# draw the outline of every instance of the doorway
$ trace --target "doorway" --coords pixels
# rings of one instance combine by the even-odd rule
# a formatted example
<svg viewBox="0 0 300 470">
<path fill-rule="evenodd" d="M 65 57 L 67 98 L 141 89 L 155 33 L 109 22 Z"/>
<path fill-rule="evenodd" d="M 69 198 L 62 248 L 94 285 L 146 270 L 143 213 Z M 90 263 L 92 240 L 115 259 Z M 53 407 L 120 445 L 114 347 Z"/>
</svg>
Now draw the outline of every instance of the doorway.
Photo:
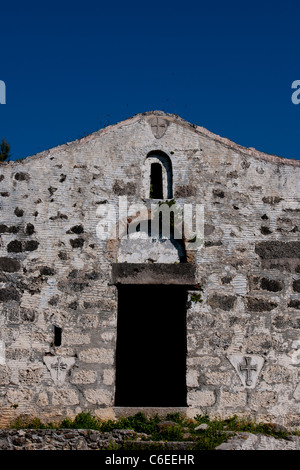
<svg viewBox="0 0 300 470">
<path fill-rule="evenodd" d="M 115 406 L 150 407 L 181 407 L 186 406 L 186 313 L 187 291 L 183 286 L 173 285 L 118 285 L 118 315 L 116 361 L 116 391 Z"/>
</svg>

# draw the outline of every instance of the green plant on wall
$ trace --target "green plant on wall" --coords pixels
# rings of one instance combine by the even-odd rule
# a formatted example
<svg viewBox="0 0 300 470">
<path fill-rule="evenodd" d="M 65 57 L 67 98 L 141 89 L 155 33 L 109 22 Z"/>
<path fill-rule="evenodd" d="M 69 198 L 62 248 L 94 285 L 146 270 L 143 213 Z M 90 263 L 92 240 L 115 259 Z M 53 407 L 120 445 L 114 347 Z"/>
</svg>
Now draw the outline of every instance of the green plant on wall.
<svg viewBox="0 0 300 470">
<path fill-rule="evenodd" d="M 173 198 L 174 199 L 163 201 L 159 201 L 158 204 L 160 206 L 164 204 L 166 204 L 170 207 L 176 204 L 176 200 Z"/>
<path fill-rule="evenodd" d="M 203 238 L 197 237 L 197 235 L 194 235 L 193 237 L 187 240 L 187 243 L 193 243 L 193 249 L 197 248 L 201 248 L 202 247 L 204 242 Z"/>
<path fill-rule="evenodd" d="M 202 297 L 200 293 L 195 293 L 191 295 L 191 301 L 196 303 L 201 302 L 203 301 Z"/>
<path fill-rule="evenodd" d="M 203 292 L 203 289 L 201 285 L 200 284 L 196 284 L 194 287 L 198 292 L 191 293 L 191 297 L 190 300 L 195 303 L 198 303 L 203 301 L 202 296 L 200 292 Z"/>
<path fill-rule="evenodd" d="M 194 419 L 187 418 L 179 413 L 170 413 L 164 418 L 157 415 L 148 418 L 141 412 L 129 417 L 121 417 L 116 420 L 102 421 L 88 412 L 81 412 L 74 419 L 66 418 L 59 423 L 44 423 L 37 417 L 26 420 L 20 417 L 9 427 L 13 429 L 80 429 L 94 430 L 103 433 L 111 433 L 117 430 L 131 430 L 123 442 L 116 443 L 110 435 L 109 443 L 99 444 L 99 449 L 108 450 L 166 450 L 164 443 L 169 442 L 189 442 L 189 450 L 212 450 L 230 438 L 229 432 L 246 432 L 263 434 L 281 439 L 287 439 L 292 433 L 271 423 L 254 422 L 239 418 L 235 415 L 224 420 L 216 419 L 210 419 L 208 415 L 196 415 Z M 135 439 L 139 436 L 134 433 L 143 433 L 143 446 Z M 300 435 L 297 431 L 291 435 Z M 201 428 L 200 424 L 207 425 Z"/>
</svg>

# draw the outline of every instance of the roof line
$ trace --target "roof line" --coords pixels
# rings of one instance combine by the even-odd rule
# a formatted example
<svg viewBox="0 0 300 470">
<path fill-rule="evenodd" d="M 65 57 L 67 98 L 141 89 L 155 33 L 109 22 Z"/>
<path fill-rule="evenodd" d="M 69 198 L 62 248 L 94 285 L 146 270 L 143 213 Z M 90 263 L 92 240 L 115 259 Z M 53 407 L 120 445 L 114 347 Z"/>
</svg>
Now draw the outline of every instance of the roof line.
<svg viewBox="0 0 300 470">
<path fill-rule="evenodd" d="M 218 135 L 212 132 L 201 126 L 195 125 L 185 120 L 179 116 L 172 114 L 167 113 L 160 111 L 151 111 L 153 112 L 141 113 L 140 116 L 151 114 L 164 116 L 173 119 L 184 125 L 187 125 L 192 128 L 199 133 L 208 137 L 215 141 L 219 142 L 229 148 L 231 148 L 247 155 L 273 163 L 285 164 L 295 166 L 300 166 L 300 160 L 290 158 L 281 157 L 263 152 L 251 147 L 248 148 L 234 142 L 227 138 Z"/>
<path fill-rule="evenodd" d="M 139 113 L 122 121 L 121 121 L 98 130 L 79 139 L 56 146 L 20 160 L 7 162 L 0 162 L 3 164 L 19 164 L 24 162 L 28 162 L 28 159 L 35 159 L 47 155 L 51 155 L 57 151 L 57 149 L 63 149 L 79 143 L 84 143 L 118 128 L 132 124 L 138 121 L 142 118 L 152 116 L 162 116 L 167 119 L 181 125 L 190 127 L 192 129 L 196 132 L 224 145 L 227 147 L 235 150 L 246 155 L 272 163 L 300 167 L 300 160 L 286 158 L 273 155 L 262 152 L 252 147 L 247 148 L 228 139 L 215 134 L 203 127 L 193 124 L 174 114 L 164 112 L 164 111 L 155 110 Z"/>
</svg>

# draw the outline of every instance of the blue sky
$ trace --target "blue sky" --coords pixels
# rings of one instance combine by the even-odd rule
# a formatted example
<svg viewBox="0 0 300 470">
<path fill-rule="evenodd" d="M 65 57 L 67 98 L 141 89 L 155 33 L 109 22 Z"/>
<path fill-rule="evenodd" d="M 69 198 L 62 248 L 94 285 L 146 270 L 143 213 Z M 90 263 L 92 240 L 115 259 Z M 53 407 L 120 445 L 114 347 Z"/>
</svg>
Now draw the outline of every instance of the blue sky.
<svg viewBox="0 0 300 470">
<path fill-rule="evenodd" d="M 0 42 L 1 46 L 0 79 L 6 83 L 6 105 L 0 105 L 0 136 L 10 143 L 13 160 L 25 157 L 78 138 L 138 113 L 157 109 L 176 114 L 190 122 L 204 127 L 241 145 L 288 158 L 300 159 L 300 106 L 292 103 L 292 82 L 300 78 L 300 3 L 295 1 L 275 2 L 193 1 L 101 1 L 70 2 L 66 1 L 37 2 L 3 1 L 0 8 Z"/>
</svg>

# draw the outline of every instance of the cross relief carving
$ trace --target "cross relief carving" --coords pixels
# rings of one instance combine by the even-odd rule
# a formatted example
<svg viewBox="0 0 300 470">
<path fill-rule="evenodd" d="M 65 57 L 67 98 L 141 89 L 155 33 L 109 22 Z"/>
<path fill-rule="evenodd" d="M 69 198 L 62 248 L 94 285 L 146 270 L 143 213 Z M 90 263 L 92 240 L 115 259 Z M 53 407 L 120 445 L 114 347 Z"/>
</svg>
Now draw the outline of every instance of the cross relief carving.
<svg viewBox="0 0 300 470">
<path fill-rule="evenodd" d="M 257 365 L 251 365 L 251 357 L 244 357 L 245 364 L 241 363 L 239 364 L 239 368 L 240 372 L 246 372 L 246 384 L 247 386 L 251 386 L 252 384 L 252 377 L 251 372 L 253 371 L 257 371 Z"/>
<path fill-rule="evenodd" d="M 156 138 L 161 138 L 165 133 L 167 129 L 167 124 L 166 120 L 160 117 L 155 117 L 149 121 L 151 129 L 153 133 Z"/>
<path fill-rule="evenodd" d="M 59 356 L 45 356 L 44 361 L 50 373 L 52 379 L 56 385 L 61 386 L 65 381 L 67 373 L 75 363 L 75 358 L 73 357 L 64 358 Z"/>
<path fill-rule="evenodd" d="M 260 373 L 264 363 L 264 358 L 260 356 L 256 355 L 240 354 L 234 354 L 227 356 L 227 358 L 235 369 L 241 381 L 243 386 L 247 388 L 255 388 Z"/>
</svg>

